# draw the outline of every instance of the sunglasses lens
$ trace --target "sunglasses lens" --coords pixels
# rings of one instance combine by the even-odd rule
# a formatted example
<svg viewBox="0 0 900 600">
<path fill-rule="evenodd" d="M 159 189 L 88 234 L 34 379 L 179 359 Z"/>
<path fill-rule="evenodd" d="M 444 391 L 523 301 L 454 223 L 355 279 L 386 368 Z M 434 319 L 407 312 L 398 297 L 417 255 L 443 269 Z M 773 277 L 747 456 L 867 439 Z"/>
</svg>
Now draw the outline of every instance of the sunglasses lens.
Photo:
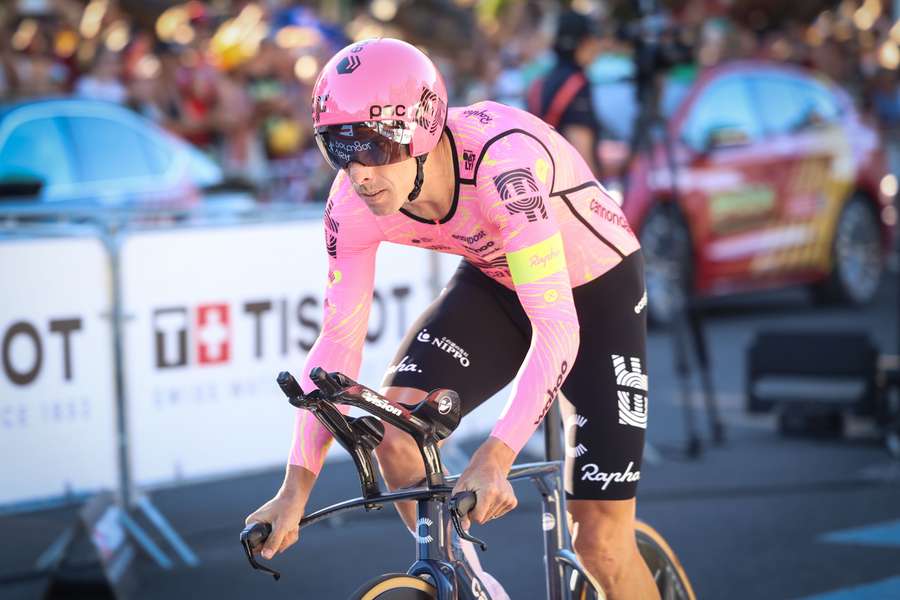
<svg viewBox="0 0 900 600">
<path fill-rule="evenodd" d="M 344 169 L 352 162 L 357 162 L 365 166 L 381 166 L 401 161 L 409 156 L 407 145 L 394 141 L 366 124 L 360 123 L 322 127 L 316 130 L 316 140 L 320 150 L 328 163 L 335 169 Z"/>
</svg>

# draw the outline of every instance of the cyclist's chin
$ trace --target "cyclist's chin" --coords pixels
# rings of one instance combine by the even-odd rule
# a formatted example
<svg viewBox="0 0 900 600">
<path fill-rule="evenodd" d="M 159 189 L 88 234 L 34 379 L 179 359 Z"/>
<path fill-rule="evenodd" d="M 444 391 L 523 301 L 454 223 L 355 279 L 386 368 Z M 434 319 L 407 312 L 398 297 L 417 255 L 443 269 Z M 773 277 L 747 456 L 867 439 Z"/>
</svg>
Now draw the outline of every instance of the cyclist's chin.
<svg viewBox="0 0 900 600">
<path fill-rule="evenodd" d="M 388 190 L 384 190 L 373 196 L 361 196 L 363 200 L 374 215 L 379 216 L 387 216 L 397 213 L 402 206 L 402 202 L 396 202 L 394 196 Z"/>
</svg>

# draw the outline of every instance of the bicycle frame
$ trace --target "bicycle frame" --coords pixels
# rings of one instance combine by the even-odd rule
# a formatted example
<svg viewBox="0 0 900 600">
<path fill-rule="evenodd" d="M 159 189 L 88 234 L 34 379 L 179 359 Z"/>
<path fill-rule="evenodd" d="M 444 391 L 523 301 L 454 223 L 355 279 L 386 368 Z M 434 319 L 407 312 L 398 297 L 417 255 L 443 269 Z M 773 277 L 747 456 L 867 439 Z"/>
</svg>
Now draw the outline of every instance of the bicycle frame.
<svg viewBox="0 0 900 600">
<path fill-rule="evenodd" d="M 367 511 L 382 508 L 385 503 L 413 500 L 417 501 L 416 560 L 406 572 L 412 576 L 428 575 L 435 585 L 438 600 L 481 600 L 480 594 L 459 585 L 459 573 L 448 542 L 451 484 L 459 477 L 444 475 L 438 442 L 451 434 L 461 419 L 459 397 L 452 390 L 435 390 L 415 407 L 394 403 L 339 373 L 329 374 L 317 368 L 309 374 L 320 390 L 305 395 L 287 371 L 279 375 L 278 382 L 292 405 L 310 410 L 354 458 L 364 496 L 325 507 L 301 519 L 301 528 L 352 509 L 363 508 Z M 562 478 L 562 460 L 515 465 L 507 476 L 510 481 L 532 479 L 541 495 L 547 600 L 563 600 L 570 597 L 564 570 L 569 567 L 587 579 L 587 574 L 572 551 L 567 523 Z M 372 417 L 347 418 L 336 409 L 335 403 L 356 406 L 410 434 L 416 442 L 422 456 L 426 474 L 426 486 L 386 493 L 382 492 L 374 475 L 372 453 L 383 435 L 383 426 L 363 421 Z M 252 567 L 280 577 L 278 573 L 257 563 L 253 557 L 254 542 L 249 541 L 256 533 L 247 528 L 240 538 Z M 458 537 L 486 546 L 457 528 Z M 548 450 L 559 443 L 557 439 L 547 438 Z"/>
<path fill-rule="evenodd" d="M 373 501 L 379 505 L 412 500 L 417 501 L 416 559 L 406 572 L 413 576 L 429 575 L 438 591 L 438 600 L 477 600 L 468 589 L 459 589 L 452 558 L 448 551 L 448 541 L 446 535 L 449 530 L 445 505 L 451 494 L 452 486 L 446 485 L 438 488 L 421 487 L 386 493 L 377 498 L 358 498 L 334 504 L 314 512 L 304 518 L 300 524 L 301 529 L 344 512 L 360 508 L 372 508 Z M 565 569 L 570 568 L 587 577 L 586 573 L 573 552 L 569 550 L 570 540 L 565 518 L 565 497 L 562 489 L 561 462 L 538 462 L 513 466 L 508 476 L 509 481 L 532 479 L 542 498 L 542 526 L 544 533 L 544 553 L 546 573 L 547 600 L 563 600 L 569 597 Z M 446 477 L 447 483 L 453 483 L 458 477 Z"/>
</svg>

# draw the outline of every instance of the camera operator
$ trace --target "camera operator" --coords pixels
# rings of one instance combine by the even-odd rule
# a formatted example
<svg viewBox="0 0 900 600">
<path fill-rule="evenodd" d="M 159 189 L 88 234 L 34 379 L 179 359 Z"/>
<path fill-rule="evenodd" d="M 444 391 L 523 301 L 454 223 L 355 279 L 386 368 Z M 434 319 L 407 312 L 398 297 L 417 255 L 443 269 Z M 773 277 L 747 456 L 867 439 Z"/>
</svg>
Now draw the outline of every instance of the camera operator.
<svg viewBox="0 0 900 600">
<path fill-rule="evenodd" d="M 600 173 L 596 150 L 600 132 L 600 124 L 593 107 L 590 87 L 585 70 L 604 49 L 604 36 L 597 22 L 579 12 L 567 11 L 560 15 L 553 47 L 556 57 L 556 64 L 546 75 L 533 83 L 528 93 L 528 110 L 558 130 L 578 151 L 598 177 Z"/>
</svg>

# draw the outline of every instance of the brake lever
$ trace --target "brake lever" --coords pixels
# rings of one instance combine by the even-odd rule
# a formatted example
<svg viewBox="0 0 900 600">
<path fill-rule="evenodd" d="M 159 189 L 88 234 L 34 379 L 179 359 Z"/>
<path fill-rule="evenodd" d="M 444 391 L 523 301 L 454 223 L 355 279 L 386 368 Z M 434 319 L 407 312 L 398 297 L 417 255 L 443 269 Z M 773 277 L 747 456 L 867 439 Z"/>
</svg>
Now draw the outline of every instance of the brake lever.
<svg viewBox="0 0 900 600">
<path fill-rule="evenodd" d="M 254 522 L 247 526 L 240 534 L 240 541 L 249 562 L 254 570 L 259 570 L 271 574 L 277 582 L 281 577 L 281 573 L 257 562 L 254 555 L 254 550 L 261 546 L 271 532 L 271 525 L 267 523 Z"/>
<path fill-rule="evenodd" d="M 465 532 L 461 524 L 461 517 L 458 509 L 456 497 L 452 497 L 449 502 L 451 520 L 458 536 L 462 539 L 478 545 L 482 551 L 487 551 L 487 544 L 483 541 Z"/>
</svg>

